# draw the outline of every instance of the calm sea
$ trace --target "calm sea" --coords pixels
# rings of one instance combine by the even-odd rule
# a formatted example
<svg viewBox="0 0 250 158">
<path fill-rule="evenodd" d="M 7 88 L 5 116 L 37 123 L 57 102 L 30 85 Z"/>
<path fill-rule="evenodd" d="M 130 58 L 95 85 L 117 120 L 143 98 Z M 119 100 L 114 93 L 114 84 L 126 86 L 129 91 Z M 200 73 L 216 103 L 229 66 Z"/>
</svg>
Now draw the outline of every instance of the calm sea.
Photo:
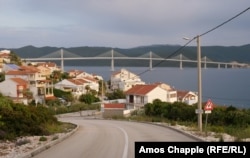
<svg viewBox="0 0 250 158">
<path fill-rule="evenodd" d="M 230 68 L 224 69 L 226 68 L 210 68 L 204 69 L 203 67 L 202 72 L 202 101 L 205 102 L 210 98 L 214 104 L 228 106 L 232 105 L 236 107 L 243 108 L 250 108 L 250 69 L 243 69 L 236 68 L 234 69 Z M 198 91 L 197 72 L 197 68 L 183 68 L 183 69 L 167 67 L 158 67 L 154 68 L 150 72 L 147 67 L 122 67 L 136 74 L 139 74 L 142 80 L 147 83 L 162 82 L 168 84 L 178 90 L 185 90 Z M 68 70 L 75 69 L 82 70 L 88 73 L 93 73 L 102 76 L 106 81 L 110 79 L 110 75 L 114 72 L 112 72 L 110 67 L 89 67 L 69 66 L 65 66 L 64 70 Z M 115 71 L 121 70 L 121 67 L 116 67 Z"/>
</svg>

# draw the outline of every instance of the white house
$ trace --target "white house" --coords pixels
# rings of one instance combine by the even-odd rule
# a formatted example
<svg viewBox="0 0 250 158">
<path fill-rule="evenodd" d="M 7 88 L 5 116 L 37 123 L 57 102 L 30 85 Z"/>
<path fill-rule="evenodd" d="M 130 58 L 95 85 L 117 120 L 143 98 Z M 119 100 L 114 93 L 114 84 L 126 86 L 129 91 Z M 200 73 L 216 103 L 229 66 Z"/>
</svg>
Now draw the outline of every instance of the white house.
<svg viewBox="0 0 250 158">
<path fill-rule="evenodd" d="M 135 85 L 127 91 L 124 93 L 126 94 L 127 106 L 130 108 L 137 108 L 144 107 L 144 105 L 148 103 L 152 103 L 155 99 L 159 99 L 164 102 L 167 102 L 167 91 L 157 85 Z"/>
<path fill-rule="evenodd" d="M 189 105 L 192 105 L 198 102 L 198 95 L 196 93 L 189 91 L 182 91 L 178 90 L 177 93 L 178 101 L 181 102 L 185 103 Z"/>
<path fill-rule="evenodd" d="M 99 84 L 100 83 L 96 82 L 81 78 L 82 79 L 76 78 L 72 79 L 65 79 L 59 82 L 54 85 L 56 89 L 59 89 L 65 91 L 72 92 L 73 95 L 78 98 L 80 95 L 88 93 L 86 87 L 88 87 L 92 90 L 99 91 Z"/>
<path fill-rule="evenodd" d="M 68 73 L 70 77 L 75 78 L 91 78 L 101 80 L 102 80 L 104 79 L 100 76 L 95 74 L 91 74 L 80 70 L 69 70 Z"/>
<path fill-rule="evenodd" d="M 133 73 L 125 69 L 121 69 L 120 71 L 114 72 L 111 76 L 111 88 L 112 90 L 117 89 L 119 89 L 123 91 L 127 91 L 129 89 L 133 86 L 136 85 L 141 85 L 146 83 L 144 82 L 140 79 L 140 77 Z"/>
<path fill-rule="evenodd" d="M 172 103 L 177 101 L 177 90 L 174 89 L 174 88 L 167 84 L 159 82 L 155 83 L 153 84 L 155 84 L 162 88 L 163 89 L 167 91 L 167 100 L 165 101 L 170 102 Z"/>
<path fill-rule="evenodd" d="M 9 97 L 15 102 L 24 103 L 24 104 L 28 104 L 28 100 L 25 94 L 25 92 L 29 89 L 27 81 L 20 78 L 9 78 L 2 82 L 0 82 L 0 91 L 4 96 L 8 96 Z"/>
</svg>

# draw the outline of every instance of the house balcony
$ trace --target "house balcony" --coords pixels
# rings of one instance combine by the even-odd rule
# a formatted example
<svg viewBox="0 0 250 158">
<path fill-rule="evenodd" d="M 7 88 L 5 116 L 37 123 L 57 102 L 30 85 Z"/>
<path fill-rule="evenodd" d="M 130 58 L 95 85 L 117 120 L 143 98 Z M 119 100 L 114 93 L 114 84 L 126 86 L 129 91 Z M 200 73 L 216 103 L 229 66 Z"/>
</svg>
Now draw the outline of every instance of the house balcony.
<svg viewBox="0 0 250 158">
<path fill-rule="evenodd" d="M 44 83 L 36 83 L 35 86 L 38 87 L 45 87 L 47 85 Z"/>
<path fill-rule="evenodd" d="M 31 75 L 33 76 L 29 76 L 28 80 L 33 81 L 46 80 L 46 77 L 39 75 L 41 76 L 37 76 Z"/>
<path fill-rule="evenodd" d="M 127 106 L 131 108 L 132 107 L 134 107 L 136 110 L 136 108 L 140 108 L 144 107 L 144 103 L 126 103 Z"/>
</svg>

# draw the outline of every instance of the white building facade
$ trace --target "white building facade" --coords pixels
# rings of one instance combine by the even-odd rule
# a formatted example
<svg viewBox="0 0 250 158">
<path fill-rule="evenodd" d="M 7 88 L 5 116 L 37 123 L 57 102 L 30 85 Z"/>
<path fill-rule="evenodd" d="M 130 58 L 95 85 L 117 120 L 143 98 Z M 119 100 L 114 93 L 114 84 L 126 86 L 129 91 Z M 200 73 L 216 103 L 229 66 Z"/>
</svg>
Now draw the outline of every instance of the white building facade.
<svg viewBox="0 0 250 158">
<path fill-rule="evenodd" d="M 140 79 L 140 77 L 133 73 L 125 69 L 121 69 L 121 70 L 116 72 L 111 75 L 111 87 L 110 87 L 112 90 L 119 89 L 123 91 L 126 91 L 132 87 L 132 86 L 137 85 L 143 85 L 146 83 L 144 82 Z"/>
</svg>

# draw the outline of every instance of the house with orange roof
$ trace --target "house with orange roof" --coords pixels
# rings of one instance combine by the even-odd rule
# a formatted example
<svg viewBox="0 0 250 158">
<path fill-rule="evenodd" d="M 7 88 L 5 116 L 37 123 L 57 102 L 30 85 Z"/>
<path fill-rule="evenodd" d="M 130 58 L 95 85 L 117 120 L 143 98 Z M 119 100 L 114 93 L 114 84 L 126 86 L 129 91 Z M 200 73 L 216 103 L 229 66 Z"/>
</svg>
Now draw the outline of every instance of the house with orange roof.
<svg viewBox="0 0 250 158">
<path fill-rule="evenodd" d="M 61 70 L 57 65 L 56 63 L 52 62 L 40 62 L 36 64 L 37 68 L 39 66 L 47 67 L 46 68 L 50 69 L 50 73 L 52 73 L 54 71 L 61 71 Z"/>
<path fill-rule="evenodd" d="M 0 66 L 2 66 L 6 63 L 10 63 L 10 59 L 9 54 L 3 53 L 1 54 L 0 55 Z"/>
<path fill-rule="evenodd" d="M 48 78 L 50 78 L 51 73 L 52 74 L 51 70 L 47 67 L 43 66 L 37 66 L 36 68 L 38 69 L 41 74 L 41 76 Z"/>
<path fill-rule="evenodd" d="M 29 89 L 33 94 L 33 99 L 34 99 L 38 102 L 43 103 L 46 98 L 55 96 L 54 95 L 53 92 L 53 84 L 51 80 L 47 80 L 46 77 L 42 76 L 42 75 L 36 67 L 32 66 L 21 66 L 20 65 L 19 70 L 11 70 L 6 72 L 5 75 L 5 79 L 16 78 L 20 78 L 27 81 L 29 85 Z"/>
<path fill-rule="evenodd" d="M 0 91 L 4 96 L 8 96 L 9 97 L 15 102 L 21 103 L 28 104 L 28 99 L 29 99 L 26 92 L 29 90 L 29 86 L 28 81 L 25 80 L 20 78 L 9 78 L 2 82 L 0 82 Z"/>
<path fill-rule="evenodd" d="M 187 104 L 190 105 L 196 104 L 198 101 L 198 96 L 195 92 L 182 90 L 183 91 L 179 90 L 177 92 L 177 97 L 179 102 L 182 102 Z"/>
<path fill-rule="evenodd" d="M 123 68 L 121 70 L 114 72 L 111 76 L 111 85 L 110 85 L 112 90 L 119 89 L 123 91 L 126 91 L 132 87 L 132 86 L 140 84 L 139 85 L 145 84 L 146 83 L 142 81 L 139 76 Z"/>
<path fill-rule="evenodd" d="M 10 50 L 3 50 L 1 51 L 0 52 L 0 65 L 3 65 L 5 63 L 10 63 Z"/>
<path fill-rule="evenodd" d="M 75 78 L 84 78 L 85 77 L 94 78 L 93 75 L 88 73 L 81 70 L 75 70 L 77 69 L 73 70 L 69 70 L 68 73 L 70 77 Z"/>
<path fill-rule="evenodd" d="M 126 96 L 127 105 L 129 108 L 135 108 L 135 109 L 139 108 L 144 107 L 144 105 L 148 103 L 152 103 L 155 99 L 159 99 L 164 102 L 166 102 L 168 101 L 167 97 L 168 95 L 167 91 L 155 84 L 151 84 L 153 85 L 136 85 L 131 88 L 125 92 Z"/>
</svg>

